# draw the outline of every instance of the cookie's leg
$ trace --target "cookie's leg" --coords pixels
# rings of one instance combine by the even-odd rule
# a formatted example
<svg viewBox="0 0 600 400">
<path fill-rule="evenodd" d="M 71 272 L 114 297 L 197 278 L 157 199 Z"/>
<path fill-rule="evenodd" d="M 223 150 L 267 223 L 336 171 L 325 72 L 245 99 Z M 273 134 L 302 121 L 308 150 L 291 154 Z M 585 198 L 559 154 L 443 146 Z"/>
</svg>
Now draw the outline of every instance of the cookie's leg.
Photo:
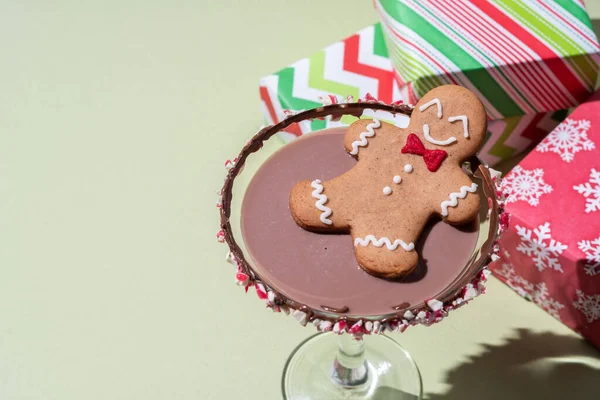
<svg viewBox="0 0 600 400">
<path fill-rule="evenodd" d="M 373 224 L 358 224 L 353 227 L 352 236 L 356 257 L 360 266 L 370 274 L 386 278 L 398 278 L 408 275 L 417 267 L 418 255 L 415 249 L 417 234 L 410 228 L 405 227 L 407 221 L 383 221 L 378 228 L 368 228 Z"/>
</svg>

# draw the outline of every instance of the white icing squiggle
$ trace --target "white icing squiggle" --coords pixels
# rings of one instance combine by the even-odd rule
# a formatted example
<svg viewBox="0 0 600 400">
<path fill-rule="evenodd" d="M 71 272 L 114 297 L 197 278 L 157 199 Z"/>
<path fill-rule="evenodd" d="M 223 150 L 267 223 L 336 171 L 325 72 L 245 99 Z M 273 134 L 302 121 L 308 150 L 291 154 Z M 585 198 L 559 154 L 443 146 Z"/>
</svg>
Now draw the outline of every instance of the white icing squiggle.
<svg viewBox="0 0 600 400">
<path fill-rule="evenodd" d="M 382 247 L 384 244 L 388 250 L 393 251 L 397 249 L 400 245 L 405 251 L 410 251 L 414 250 L 415 246 L 412 242 L 408 244 L 400 239 L 397 239 L 392 243 L 388 237 L 382 237 L 378 239 L 373 235 L 368 235 L 364 238 L 355 238 L 354 243 L 355 247 L 359 245 L 366 247 L 371 243 L 376 247 Z"/>
<path fill-rule="evenodd" d="M 424 104 L 419 107 L 419 111 L 423 112 L 425 110 L 432 105 L 435 104 L 437 105 L 437 118 L 442 118 L 442 108 L 440 100 L 438 98 L 434 98 L 434 99 Z"/>
<path fill-rule="evenodd" d="M 463 115 L 461 115 L 457 116 L 449 117 L 448 120 L 449 122 L 462 121 L 463 123 L 463 133 L 465 138 L 469 138 L 468 127 L 468 120 L 467 116 Z"/>
<path fill-rule="evenodd" d="M 351 145 L 352 149 L 350 152 L 351 155 L 357 155 L 359 150 L 358 148 L 366 146 L 368 143 L 367 138 L 375 135 L 374 129 L 378 128 L 382 125 L 378 119 L 373 119 L 373 122 L 366 126 L 367 131 L 363 132 L 359 135 L 360 140 L 353 141 Z"/>
<path fill-rule="evenodd" d="M 438 140 L 434 138 L 430 135 L 430 132 L 428 124 L 424 124 L 423 127 L 424 136 L 427 141 L 433 144 L 443 146 L 448 145 L 452 143 L 457 141 L 457 139 L 453 136 L 443 141 Z"/>
<path fill-rule="evenodd" d="M 471 186 L 463 186 L 460 188 L 460 192 L 454 192 L 449 195 L 450 200 L 446 200 L 441 203 L 441 215 L 445 217 L 448 215 L 448 207 L 456 207 L 458 204 L 458 199 L 464 199 L 467 195 L 468 192 L 473 193 L 477 190 L 478 185 L 476 183 L 472 183 Z"/>
<path fill-rule="evenodd" d="M 332 213 L 331 209 L 323 205 L 328 200 L 326 195 L 322 194 L 323 188 L 321 180 L 318 179 L 311 182 L 311 187 L 315 189 L 312 193 L 313 198 L 317 199 L 317 202 L 315 204 L 316 208 L 322 211 L 320 218 L 321 222 L 327 225 L 331 225 L 332 221 L 328 218 Z"/>
</svg>

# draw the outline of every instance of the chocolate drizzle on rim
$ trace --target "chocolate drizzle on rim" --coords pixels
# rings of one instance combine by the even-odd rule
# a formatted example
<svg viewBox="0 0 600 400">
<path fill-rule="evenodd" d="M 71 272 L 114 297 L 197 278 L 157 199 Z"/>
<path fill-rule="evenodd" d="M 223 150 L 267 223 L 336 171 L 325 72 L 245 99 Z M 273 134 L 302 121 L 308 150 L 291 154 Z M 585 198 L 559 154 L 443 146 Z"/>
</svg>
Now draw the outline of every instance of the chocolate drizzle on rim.
<svg viewBox="0 0 600 400">
<path fill-rule="evenodd" d="M 410 308 L 410 303 L 406 302 L 404 302 L 400 304 L 392 307 L 392 309 L 397 310 L 406 310 L 409 306 Z"/>
<path fill-rule="evenodd" d="M 316 319 L 334 322 L 344 320 L 351 324 L 364 320 L 378 321 L 382 323 L 396 319 L 401 319 L 410 306 L 413 310 L 426 309 L 427 305 L 423 303 L 412 306 L 406 302 L 392 307 L 395 312 L 377 317 L 366 317 L 343 315 L 350 311 L 347 306 L 338 308 L 322 305 L 322 310 L 314 309 L 304 304 L 294 301 L 276 290 L 254 270 L 234 238 L 230 222 L 233 185 L 235 179 L 243 169 L 245 162 L 249 155 L 258 151 L 262 148 L 264 142 L 293 124 L 308 120 L 330 116 L 337 117 L 345 115 L 361 116 L 364 110 L 369 109 L 383 111 L 410 116 L 412 112 L 412 107 L 403 104 L 399 105 L 389 105 L 377 102 L 361 102 L 329 105 L 291 115 L 275 125 L 264 127 L 249 140 L 241 151 L 234 165 L 229 169 L 221 192 L 222 202 L 220 209 L 220 226 L 224 235 L 223 240 L 228 246 L 235 259 L 240 270 L 245 274 L 255 283 L 260 283 L 274 292 L 278 303 L 305 313 L 309 322 Z M 460 295 L 465 286 L 474 280 L 484 267 L 488 264 L 498 232 L 498 204 L 495 187 L 488 168 L 476 156 L 468 160 L 474 175 L 483 181 L 483 189 L 485 196 L 490 204 L 490 232 L 489 236 L 476 255 L 477 259 L 471 261 L 468 267 L 444 290 L 434 297 L 443 302 L 451 301 Z"/>
<path fill-rule="evenodd" d="M 321 305 L 321 308 L 326 311 L 336 313 L 343 314 L 348 312 L 349 310 L 350 309 L 346 306 L 344 306 L 340 308 L 330 307 L 325 305 Z"/>
</svg>

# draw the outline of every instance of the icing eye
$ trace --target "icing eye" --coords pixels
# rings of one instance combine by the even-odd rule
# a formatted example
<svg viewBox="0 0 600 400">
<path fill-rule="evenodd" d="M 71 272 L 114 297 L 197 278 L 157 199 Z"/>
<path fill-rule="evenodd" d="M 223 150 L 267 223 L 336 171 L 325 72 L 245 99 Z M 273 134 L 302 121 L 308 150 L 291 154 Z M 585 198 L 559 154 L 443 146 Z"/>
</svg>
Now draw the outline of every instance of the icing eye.
<svg viewBox="0 0 600 400">
<path fill-rule="evenodd" d="M 434 104 L 437 105 L 437 118 L 442 118 L 442 108 L 440 100 L 437 98 L 435 98 L 430 101 L 424 104 L 419 107 L 419 111 L 423 112 L 425 110 Z"/>
<path fill-rule="evenodd" d="M 464 115 L 460 115 L 458 116 L 453 116 L 448 118 L 448 121 L 452 123 L 452 122 L 459 121 L 459 120 L 463 122 L 463 133 L 465 138 L 469 138 L 468 127 L 468 118 Z"/>
</svg>

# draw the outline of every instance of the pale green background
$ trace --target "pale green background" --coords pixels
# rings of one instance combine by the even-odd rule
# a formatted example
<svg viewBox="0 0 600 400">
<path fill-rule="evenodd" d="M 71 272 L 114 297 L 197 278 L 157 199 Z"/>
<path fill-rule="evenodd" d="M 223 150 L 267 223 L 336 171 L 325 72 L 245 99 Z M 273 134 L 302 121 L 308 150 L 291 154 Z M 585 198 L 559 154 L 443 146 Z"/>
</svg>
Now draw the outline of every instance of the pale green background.
<svg viewBox="0 0 600 400">
<path fill-rule="evenodd" d="M 225 247 L 213 240 L 218 224 L 214 194 L 224 178 L 223 161 L 234 154 L 261 123 L 257 79 L 350 34 L 377 20 L 370 1 L 118 1 L 4 1 L 0 7 L 0 346 L 0 400 L 42 400 L 269 399 L 280 399 L 280 375 L 285 359 L 297 343 L 315 331 L 301 328 L 294 320 L 264 311 L 264 304 L 234 285 L 232 267 L 224 262 Z M 600 352 L 532 304 L 527 302 L 496 281 L 490 282 L 489 293 L 436 327 L 410 329 L 397 339 L 412 352 L 422 371 L 426 392 L 434 399 L 560 399 L 566 394 L 572 399 L 599 398 Z M 600 17 L 600 4 L 594 2 L 589 8 Z"/>
</svg>

